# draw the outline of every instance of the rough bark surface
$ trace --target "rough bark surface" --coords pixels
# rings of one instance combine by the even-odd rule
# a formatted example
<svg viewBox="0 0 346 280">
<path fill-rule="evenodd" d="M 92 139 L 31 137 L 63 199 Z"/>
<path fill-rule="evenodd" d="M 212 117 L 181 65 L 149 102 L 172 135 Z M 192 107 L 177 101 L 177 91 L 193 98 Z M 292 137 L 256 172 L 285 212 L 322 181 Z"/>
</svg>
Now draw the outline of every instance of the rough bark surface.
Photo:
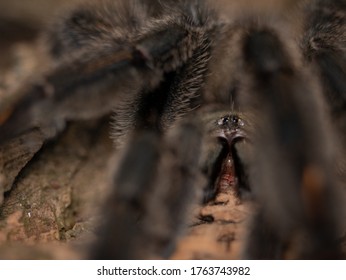
<svg viewBox="0 0 346 280">
<path fill-rule="evenodd" d="M 82 241 L 93 228 L 93 220 L 97 215 L 97 206 L 103 198 L 106 191 L 107 165 L 110 152 L 112 146 L 108 137 L 107 126 L 97 123 L 71 124 L 63 135 L 50 143 L 46 144 L 43 148 L 18 175 L 12 188 L 6 194 L 5 199 L 0 211 L 0 244 L 5 247 L 9 244 L 18 243 L 26 245 L 49 244 L 56 246 L 60 243 L 67 244 L 75 240 Z M 51 258 L 58 258 L 52 250 Z"/>
</svg>

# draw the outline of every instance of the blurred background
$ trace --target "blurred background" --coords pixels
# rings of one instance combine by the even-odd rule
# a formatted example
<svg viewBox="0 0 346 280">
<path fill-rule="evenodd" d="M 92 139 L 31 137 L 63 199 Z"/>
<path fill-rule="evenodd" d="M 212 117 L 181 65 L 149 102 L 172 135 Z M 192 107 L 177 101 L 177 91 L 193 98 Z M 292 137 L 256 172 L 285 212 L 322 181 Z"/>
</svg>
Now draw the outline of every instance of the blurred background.
<svg viewBox="0 0 346 280">
<path fill-rule="evenodd" d="M 1 32 L 5 31 L 6 35 L 10 34 L 15 35 L 15 31 L 20 31 L 25 29 L 29 29 L 36 30 L 41 28 L 58 12 L 60 8 L 71 4 L 78 1 L 76 0 L 10 0 L 12 1 L 4 0 L 0 0 L 0 24 Z M 5 39 L 2 35 L 2 40 Z"/>
<path fill-rule="evenodd" d="M 10 0 L 12 1 L 4 0 L 0 0 L 0 67 L 7 63 L 9 58 L 8 54 L 15 43 L 29 42 L 34 40 L 41 29 L 42 30 L 50 22 L 55 15 L 59 13 L 61 9 L 78 1 L 79 0 Z"/>
<path fill-rule="evenodd" d="M 39 30 L 45 27 L 60 10 L 70 5 L 74 5 L 76 2 L 80 2 L 83 0 L 10 0 L 0 0 L 0 48 L 6 48 L 13 42 L 33 39 Z M 279 6 L 287 6 L 299 2 L 303 2 L 306 0 L 263 0 L 259 1 L 255 0 L 242 0 L 240 5 L 240 1 L 228 0 L 218 0 L 212 2 L 214 6 L 220 6 L 224 12 L 228 15 L 238 9 L 237 8 L 246 6 L 246 8 L 277 10 Z"/>
</svg>

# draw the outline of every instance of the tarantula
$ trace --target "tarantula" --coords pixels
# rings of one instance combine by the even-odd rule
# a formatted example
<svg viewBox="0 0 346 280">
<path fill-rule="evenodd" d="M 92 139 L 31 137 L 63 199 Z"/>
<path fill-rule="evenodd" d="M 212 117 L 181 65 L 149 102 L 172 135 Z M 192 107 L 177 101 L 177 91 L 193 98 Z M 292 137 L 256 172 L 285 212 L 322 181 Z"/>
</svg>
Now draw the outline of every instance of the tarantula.
<svg viewBox="0 0 346 280">
<path fill-rule="evenodd" d="M 41 38 L 44 46 L 41 70 L 16 87 L 0 107 L 0 145 L 34 131 L 39 131 L 45 141 L 53 137 L 64 128 L 67 121 L 96 118 L 113 111 L 114 166 L 111 183 L 113 190 L 104 204 L 105 221 L 100 227 L 98 240 L 91 247 L 89 257 L 114 259 L 170 257 L 176 240 L 186 224 L 194 204 L 211 202 L 221 190 L 230 189 L 241 203 L 248 200 L 254 202 L 255 212 L 250 222 L 242 257 L 247 259 L 278 258 L 344 258 L 341 242 L 344 236 L 342 207 L 345 176 L 345 144 L 346 42 L 346 2 L 342 0 L 281 1 L 273 11 L 263 7 L 267 1 L 251 8 L 233 2 L 150 0 L 107 0 L 84 3 L 64 14 Z"/>
</svg>

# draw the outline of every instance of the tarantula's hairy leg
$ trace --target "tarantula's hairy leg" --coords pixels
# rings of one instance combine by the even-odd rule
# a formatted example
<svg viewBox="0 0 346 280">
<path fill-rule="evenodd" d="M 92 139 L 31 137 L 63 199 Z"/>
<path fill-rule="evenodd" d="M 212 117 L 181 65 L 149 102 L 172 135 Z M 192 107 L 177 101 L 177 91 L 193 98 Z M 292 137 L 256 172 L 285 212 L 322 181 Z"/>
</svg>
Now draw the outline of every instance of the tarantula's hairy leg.
<svg viewBox="0 0 346 280">
<path fill-rule="evenodd" d="M 140 237 L 143 233 L 139 231 L 138 219 L 142 213 L 146 196 L 145 194 L 151 190 L 153 178 L 158 167 L 160 143 L 158 136 L 153 133 L 148 133 L 143 135 L 137 135 L 130 144 L 123 158 L 120 162 L 120 166 L 116 172 L 113 183 L 115 185 L 102 210 L 106 216 L 103 220 L 102 229 L 99 234 L 99 238 L 90 254 L 90 258 L 95 259 L 133 259 L 139 257 L 136 248 L 138 242 L 132 235 L 136 233 Z"/>
<path fill-rule="evenodd" d="M 167 129 L 175 120 L 198 106 L 198 91 L 203 83 L 210 54 L 209 45 L 211 28 L 205 25 L 208 21 L 203 8 L 197 7 L 190 3 L 179 4 L 169 13 L 162 8 L 162 19 L 152 15 L 137 1 L 120 0 L 116 1 L 96 1 L 95 5 L 78 8 L 68 13 L 46 37 L 50 46 L 48 50 L 49 59 L 39 74 L 31 76 L 27 82 L 19 83 L 20 87 L 9 93 L 10 99 L 0 104 L 0 143 L 4 148 L 5 153 L 3 165 L 9 166 L 7 159 L 19 159 L 24 155 L 25 161 L 14 170 L 10 176 L 4 167 L 4 189 L 9 191 L 14 180 L 22 168 L 26 165 L 47 139 L 54 137 L 64 127 L 66 120 L 89 119 L 107 114 L 119 105 L 122 109 L 119 115 L 115 117 L 117 126 L 113 133 L 115 139 L 121 143 L 122 136 L 136 127 L 149 125 L 161 130 Z M 19 151 L 7 149 L 19 140 L 21 144 Z M 152 121 L 156 124 L 149 124 L 155 115 L 162 115 L 161 120 Z M 34 145 L 30 137 L 31 133 L 37 134 Z"/>
<path fill-rule="evenodd" d="M 302 45 L 304 54 L 309 61 L 314 62 L 318 65 L 324 86 L 327 98 L 331 106 L 331 111 L 333 115 L 337 117 L 345 109 L 346 99 L 346 0 L 333 0 L 329 1 L 323 0 L 314 0 L 306 7 L 308 15 L 305 22 L 305 33 L 303 34 Z"/>
<path fill-rule="evenodd" d="M 344 144 L 346 140 L 346 116 L 345 112 L 346 106 L 346 1 L 342 0 L 329 1 L 321 0 L 311 2 L 307 7 L 307 15 L 305 25 L 305 30 L 302 40 L 302 46 L 304 54 L 308 62 L 316 68 L 322 82 L 324 92 L 333 120 L 333 124 L 337 130 L 341 146 L 340 158 L 338 161 L 338 168 L 340 177 L 340 181 L 344 184 L 346 176 L 346 158 L 345 156 L 346 148 Z"/>
<path fill-rule="evenodd" d="M 98 104 L 100 109 L 96 106 L 95 115 L 101 115 L 105 113 L 103 110 L 110 111 L 112 108 L 107 108 L 102 100 L 97 103 L 97 91 L 95 87 L 95 80 L 102 79 L 107 87 L 97 85 L 99 90 L 110 90 L 112 93 L 112 86 L 117 87 L 117 81 L 109 81 L 109 75 L 117 75 L 121 78 L 133 78 L 135 83 L 140 79 L 129 72 L 122 76 L 118 68 L 129 66 L 132 62 L 134 56 L 132 52 L 127 50 L 114 50 L 116 54 L 112 54 L 108 58 L 107 64 L 91 69 L 95 63 L 99 64 L 99 59 L 84 61 L 77 59 L 70 64 L 57 67 L 42 77 L 43 83 L 39 82 L 32 84 L 26 84 L 20 88 L 13 95 L 18 96 L 20 100 L 16 100 L 14 104 L 10 104 L 2 110 L 3 117 L 0 129 L 0 142 L 2 143 L 16 136 L 36 128 L 44 130 L 50 126 L 54 127 L 58 130 L 63 127 L 66 119 L 71 118 L 78 118 L 80 113 L 82 116 L 86 112 L 78 109 L 84 104 L 90 107 L 88 111 L 91 112 L 91 108 Z M 110 97 L 106 99 L 110 102 Z M 83 97 L 80 95 L 84 93 Z"/>
<path fill-rule="evenodd" d="M 107 201 L 103 212 L 107 214 L 98 238 L 89 258 L 96 259 L 131 259 L 166 258 L 171 254 L 174 247 L 174 241 L 187 223 L 188 213 L 192 213 L 191 206 L 200 202 L 201 196 L 198 190 L 204 183 L 204 179 L 198 168 L 198 163 L 202 138 L 202 132 L 199 126 L 191 120 L 180 124 L 170 130 L 165 137 L 154 131 L 139 131 L 135 132 L 119 162 L 119 166 L 115 173 L 113 184 L 114 189 Z"/>
<path fill-rule="evenodd" d="M 210 47 L 208 41 L 204 41 L 200 47 L 186 63 L 176 71 L 164 74 L 164 79 L 156 89 L 148 92 L 144 91 L 138 93 L 137 97 L 132 99 L 126 98 L 115 107 L 113 119 L 113 127 L 112 136 L 116 144 L 121 146 L 129 133 L 134 129 L 150 128 L 162 132 L 166 130 L 178 120 L 198 107 L 200 103 L 200 90 L 208 70 L 208 63 L 210 55 Z"/>
<path fill-rule="evenodd" d="M 247 258 L 341 258 L 335 213 L 341 210 L 336 194 L 337 182 L 333 166 L 333 157 L 336 153 L 333 149 L 333 131 L 330 126 L 329 120 L 321 101 L 323 97 L 318 86 L 307 69 L 302 69 L 294 59 L 294 54 L 285 48 L 278 34 L 270 28 L 260 28 L 252 27 L 244 36 L 243 46 L 244 66 L 248 75 L 248 99 L 243 102 L 262 118 L 256 125 L 256 133 L 252 135 L 256 152 L 255 161 L 250 170 L 251 185 L 259 205 L 260 210 L 253 225 L 253 231 L 249 237 L 249 243 L 247 247 Z"/>
<path fill-rule="evenodd" d="M 110 1 L 97 12 L 83 9 L 77 10 L 65 20 L 62 28 L 56 36 L 58 42 L 66 41 L 67 43 L 59 47 L 55 46 L 51 54 L 51 65 L 45 69 L 39 77 L 23 85 L 12 95 L 18 98 L 0 107 L 0 142 L 4 142 L 11 138 L 37 127 L 43 130 L 49 128 L 49 137 L 55 134 L 54 127 L 58 130 L 62 128 L 66 120 L 95 117 L 108 113 L 123 96 L 134 96 L 145 88 L 147 92 L 156 88 L 160 83 L 165 73 L 174 72 L 193 56 L 196 49 L 206 44 L 207 38 L 204 26 L 206 20 L 199 10 L 189 9 L 184 6 L 171 12 L 176 14 L 159 19 L 149 16 L 139 16 L 139 11 L 146 12 L 143 7 L 138 11 L 139 1 L 125 1 L 121 0 L 113 7 Z M 69 32 L 65 31 L 68 27 L 72 28 Z M 120 5 L 120 11 L 116 9 Z"/>
</svg>

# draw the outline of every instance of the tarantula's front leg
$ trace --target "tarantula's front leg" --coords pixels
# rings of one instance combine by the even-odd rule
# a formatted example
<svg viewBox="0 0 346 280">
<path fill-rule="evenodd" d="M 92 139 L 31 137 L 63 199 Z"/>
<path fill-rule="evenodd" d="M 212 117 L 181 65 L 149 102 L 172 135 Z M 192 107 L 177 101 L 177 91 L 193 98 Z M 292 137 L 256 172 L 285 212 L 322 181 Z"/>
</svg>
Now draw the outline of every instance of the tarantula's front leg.
<svg viewBox="0 0 346 280">
<path fill-rule="evenodd" d="M 302 43 L 303 51 L 306 59 L 311 63 L 315 63 L 316 65 L 324 87 L 324 93 L 330 106 L 330 110 L 334 118 L 339 118 L 339 115 L 344 115 L 346 100 L 346 10 L 346 1 L 342 0 L 320 0 L 312 1 L 307 5 L 306 10 L 307 16 L 304 23 L 305 31 L 303 34 Z"/>
<path fill-rule="evenodd" d="M 23 163 L 15 169 L 9 178 L 5 178 L 5 190 L 9 190 L 14 178 L 40 148 L 44 142 L 53 137 L 64 128 L 66 121 L 97 118 L 108 114 L 116 107 L 122 104 L 119 119 L 119 134 L 125 134 L 136 126 L 146 126 L 142 123 L 153 117 L 149 115 L 154 111 L 166 115 L 157 126 L 164 130 L 178 115 L 182 115 L 197 106 L 189 100 L 197 97 L 197 92 L 203 82 L 209 56 L 209 27 L 201 28 L 207 21 L 203 11 L 181 3 L 174 9 L 170 9 L 158 17 L 151 14 L 150 1 L 125 0 L 109 1 L 105 0 L 73 9 L 45 36 L 48 46 L 42 57 L 47 57 L 26 81 L 19 81 L 17 86 L 8 90 L 0 103 L 0 144 L 3 148 L 0 153 L 4 151 L 5 156 L 0 155 L 4 160 L 0 165 L 9 166 L 9 160 L 21 158 L 25 152 Z M 8 149 L 19 138 L 21 145 L 19 150 Z M 147 105 L 156 102 L 161 109 L 146 110 Z M 37 136 L 34 145 L 29 136 L 33 133 Z M 8 172 L 4 169 L 5 177 L 9 177 Z"/>
<path fill-rule="evenodd" d="M 40 128 L 48 137 L 53 137 L 64 125 L 69 120 L 95 118 L 109 113 L 122 98 L 134 98 L 142 91 L 148 92 L 157 88 L 164 78 L 165 74 L 177 71 L 181 67 L 195 54 L 197 48 L 206 51 L 208 47 L 206 32 L 207 28 L 201 29 L 206 20 L 203 15 L 197 11 L 182 7 L 172 10 L 173 15 L 157 19 L 148 13 L 148 8 L 136 1 L 106 1 L 102 4 L 74 10 L 52 33 L 48 42 L 51 46 L 45 53 L 47 58 L 36 74 L 31 76 L 28 81 L 24 81 L 9 94 L 9 98 L 0 104 L 0 144 L 8 140 L 35 128 Z"/>
<path fill-rule="evenodd" d="M 339 143 L 341 151 L 338 156 L 338 173 L 341 183 L 344 183 L 346 178 L 346 159 L 345 155 L 346 149 L 345 143 L 346 139 L 346 66 L 346 1 L 333 0 L 329 1 L 323 0 L 313 1 L 307 6 L 307 16 L 305 20 L 305 31 L 303 34 L 302 42 L 303 52 L 307 61 L 316 68 L 317 74 L 322 82 L 324 96 L 328 105 L 328 109 L 333 119 L 333 126 L 337 129 L 337 134 L 340 139 Z"/>
<path fill-rule="evenodd" d="M 252 188 L 259 203 L 260 210 L 254 222 L 247 249 L 247 258 L 333 258 L 341 258 L 341 253 L 339 241 L 340 233 L 338 228 L 340 224 L 336 217 L 342 216 L 344 211 L 340 204 L 338 192 L 340 191 L 335 169 L 334 158 L 336 154 L 333 144 L 336 139 L 327 114 L 322 102 L 323 98 L 319 86 L 308 69 L 302 68 L 294 59 L 294 54 L 285 48 L 279 36 L 271 28 L 252 28 L 244 37 L 242 49 L 248 78 L 248 88 L 251 94 L 251 99 L 246 100 L 246 104 L 261 117 L 261 121 L 256 123 L 256 132 L 252 137 L 257 154 L 250 171 Z"/>
<path fill-rule="evenodd" d="M 168 134 L 164 137 L 154 131 L 142 131 L 134 133 L 121 158 L 118 162 L 118 167 L 115 173 L 113 182 L 114 188 L 107 201 L 103 211 L 106 215 L 98 238 L 89 257 L 99 259 L 133 259 L 164 258 L 169 256 L 174 248 L 175 239 L 186 225 L 191 211 L 201 200 L 201 186 L 205 185 L 203 176 L 198 168 L 198 164 L 202 138 L 201 129 L 193 122 L 185 122 L 170 130 Z"/>
</svg>

